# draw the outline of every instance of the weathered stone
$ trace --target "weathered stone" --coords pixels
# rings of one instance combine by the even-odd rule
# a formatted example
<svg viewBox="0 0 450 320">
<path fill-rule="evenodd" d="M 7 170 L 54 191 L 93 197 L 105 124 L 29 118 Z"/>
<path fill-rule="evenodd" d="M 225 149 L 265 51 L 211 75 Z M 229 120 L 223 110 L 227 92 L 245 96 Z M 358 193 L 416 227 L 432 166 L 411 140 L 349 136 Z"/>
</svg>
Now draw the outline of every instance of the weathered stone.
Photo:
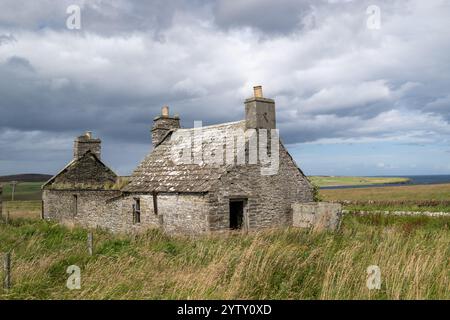
<svg viewBox="0 0 450 320">
<path fill-rule="evenodd" d="M 293 226 L 303 228 L 311 228 L 317 231 L 326 230 L 336 231 L 340 226 L 342 215 L 342 206 L 336 203 L 314 202 L 312 203 L 295 203 L 292 205 L 293 217 Z"/>
<path fill-rule="evenodd" d="M 89 151 L 80 158 L 74 160 L 59 173 L 45 184 L 42 188 L 49 189 L 73 189 L 77 190 L 104 189 L 106 185 L 115 183 L 117 179 L 117 175 L 99 160 L 95 155 Z"/>
<path fill-rule="evenodd" d="M 405 216 L 428 216 L 433 217 L 450 216 L 450 212 L 440 212 L 418 211 L 384 211 L 374 210 L 370 211 L 358 210 L 342 210 L 343 214 L 369 215 L 380 215 L 378 214 L 384 215 Z"/>
<path fill-rule="evenodd" d="M 154 123 L 151 131 L 152 139 L 152 143 L 154 147 L 161 143 L 164 139 L 167 134 L 172 130 L 180 128 L 180 120 L 178 116 L 171 117 L 169 114 L 169 108 L 166 106 L 162 108 L 162 114 L 154 119 Z"/>
<path fill-rule="evenodd" d="M 156 118 L 152 131 L 153 149 L 132 174 L 129 184 L 118 190 L 111 190 L 105 186 L 118 178 L 115 174 L 100 161 L 93 150 L 89 150 L 75 159 L 45 185 L 43 194 L 45 218 L 87 226 L 104 228 L 117 232 L 140 232 L 150 228 L 161 228 L 167 232 L 193 234 L 228 230 L 236 227 L 231 216 L 232 206 L 238 203 L 240 208 L 238 228 L 253 230 L 278 226 L 291 226 L 293 219 L 292 207 L 296 202 L 313 202 L 313 187 L 289 154 L 282 142 L 269 139 L 270 155 L 279 151 L 277 171 L 270 175 L 262 174 L 265 164 L 261 162 L 261 153 L 254 149 L 253 141 L 260 141 L 266 132 L 262 129 L 275 129 L 275 101 L 263 98 L 261 89 L 255 97 L 246 100 L 246 120 L 204 127 L 201 135 L 195 134 L 197 129 L 180 129 L 178 117 L 169 117 L 168 107 Z M 187 147 L 192 148 L 192 153 L 198 152 L 197 147 L 201 148 L 200 159 L 194 158 L 192 163 L 179 163 L 175 161 L 173 151 Z M 242 147 L 229 155 L 230 141 Z M 180 135 L 192 137 L 188 142 L 177 139 Z M 78 144 L 77 156 L 83 152 Z M 251 161 L 254 150 L 257 158 Z"/>
<path fill-rule="evenodd" d="M 275 104 L 274 100 L 260 97 L 253 97 L 246 100 L 245 103 L 246 129 L 276 129 L 276 123 Z"/>
<path fill-rule="evenodd" d="M 84 156 L 84 154 L 88 152 L 89 151 L 96 155 L 98 159 L 101 159 L 101 140 L 92 138 L 91 132 L 86 132 L 85 134 L 76 138 L 74 142 L 74 159 L 78 159 Z"/>
</svg>

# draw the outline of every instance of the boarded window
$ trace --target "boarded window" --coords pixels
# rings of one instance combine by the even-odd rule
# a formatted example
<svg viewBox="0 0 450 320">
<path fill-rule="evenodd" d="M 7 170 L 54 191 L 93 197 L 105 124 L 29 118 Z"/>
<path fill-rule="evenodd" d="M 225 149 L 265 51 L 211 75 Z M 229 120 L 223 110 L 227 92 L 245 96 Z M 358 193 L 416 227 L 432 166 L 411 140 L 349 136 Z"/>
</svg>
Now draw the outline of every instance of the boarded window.
<svg viewBox="0 0 450 320">
<path fill-rule="evenodd" d="M 134 200 L 133 209 L 133 223 L 140 223 L 141 221 L 141 211 L 140 200 L 139 198 L 135 198 Z"/>
</svg>

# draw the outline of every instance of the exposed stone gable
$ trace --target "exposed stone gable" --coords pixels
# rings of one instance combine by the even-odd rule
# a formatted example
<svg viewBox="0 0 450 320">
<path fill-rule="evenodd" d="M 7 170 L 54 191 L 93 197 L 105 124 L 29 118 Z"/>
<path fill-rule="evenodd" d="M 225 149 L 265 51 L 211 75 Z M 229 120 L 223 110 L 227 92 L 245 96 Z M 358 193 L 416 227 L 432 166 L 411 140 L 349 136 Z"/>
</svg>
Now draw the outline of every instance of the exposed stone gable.
<svg viewBox="0 0 450 320">
<path fill-rule="evenodd" d="M 104 189 L 106 185 L 115 183 L 117 179 L 117 175 L 97 158 L 92 152 L 88 151 L 81 158 L 72 160 L 63 170 L 44 185 L 43 189 L 77 189 L 81 190 L 100 189 Z"/>
</svg>

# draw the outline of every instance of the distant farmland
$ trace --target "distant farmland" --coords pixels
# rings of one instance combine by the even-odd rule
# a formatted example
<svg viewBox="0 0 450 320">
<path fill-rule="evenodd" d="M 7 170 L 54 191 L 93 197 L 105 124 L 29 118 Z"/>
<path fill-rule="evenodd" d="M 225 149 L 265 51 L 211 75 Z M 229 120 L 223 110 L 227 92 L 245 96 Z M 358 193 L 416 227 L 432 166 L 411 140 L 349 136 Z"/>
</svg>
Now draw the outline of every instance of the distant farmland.
<svg viewBox="0 0 450 320">
<path fill-rule="evenodd" d="M 51 175 L 43 174 L 19 174 L 17 175 L 0 176 L 0 183 L 8 183 L 12 181 L 25 182 L 40 182 L 49 180 L 52 176 Z"/>
<path fill-rule="evenodd" d="M 409 178 L 399 177 L 368 177 L 346 176 L 308 176 L 309 180 L 316 185 L 320 187 L 346 186 L 361 186 L 365 185 L 388 184 L 392 184 L 407 183 L 411 180 Z"/>
<path fill-rule="evenodd" d="M 19 182 L 16 187 L 14 200 L 20 201 L 41 200 L 42 191 L 41 190 L 41 186 L 45 183 L 41 181 L 42 182 Z M 3 182 L 3 197 L 2 197 L 4 201 L 10 201 L 12 196 L 12 189 L 11 184 Z"/>
</svg>

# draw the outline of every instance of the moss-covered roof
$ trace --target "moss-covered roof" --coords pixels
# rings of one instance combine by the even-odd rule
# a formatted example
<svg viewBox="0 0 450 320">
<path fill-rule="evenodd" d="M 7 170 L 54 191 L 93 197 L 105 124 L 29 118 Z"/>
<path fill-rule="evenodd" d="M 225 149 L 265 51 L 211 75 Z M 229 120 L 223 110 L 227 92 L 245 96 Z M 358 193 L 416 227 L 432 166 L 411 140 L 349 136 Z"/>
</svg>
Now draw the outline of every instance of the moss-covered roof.
<svg viewBox="0 0 450 320">
<path fill-rule="evenodd" d="M 95 190 L 99 190 L 111 188 L 117 183 L 118 176 L 98 158 L 95 154 L 88 150 L 80 159 L 74 159 L 56 175 L 43 185 L 42 189 L 64 189 Z"/>
</svg>

